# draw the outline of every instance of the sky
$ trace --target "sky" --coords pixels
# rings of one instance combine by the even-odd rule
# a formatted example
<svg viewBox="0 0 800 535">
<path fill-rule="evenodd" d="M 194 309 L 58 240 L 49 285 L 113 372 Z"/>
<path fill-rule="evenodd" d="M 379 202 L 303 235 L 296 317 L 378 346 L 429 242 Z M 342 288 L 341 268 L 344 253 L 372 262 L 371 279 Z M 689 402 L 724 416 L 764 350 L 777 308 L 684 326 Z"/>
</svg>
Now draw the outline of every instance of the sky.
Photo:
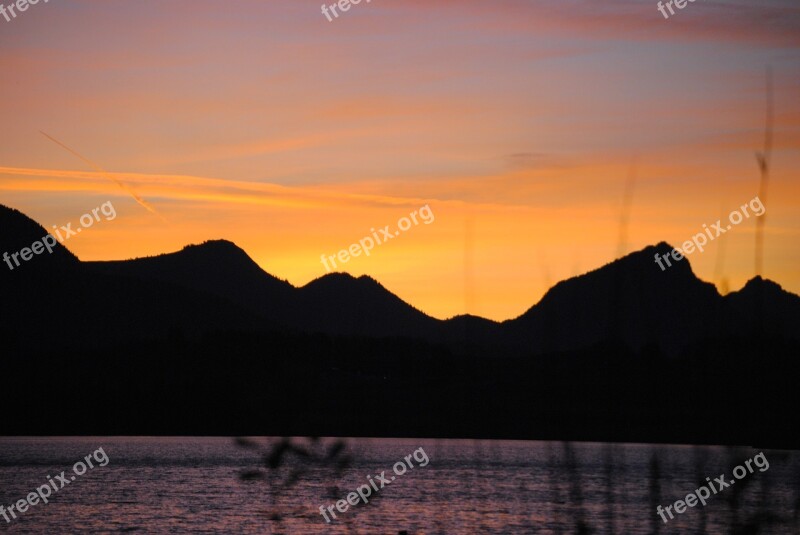
<svg viewBox="0 0 800 535">
<path fill-rule="evenodd" d="M 754 153 L 764 148 L 767 68 L 772 71 L 774 120 L 770 175 L 766 197 L 764 275 L 800 295 L 800 6 L 793 0 L 696 1 L 665 19 L 652 0 L 363 1 L 328 22 L 318 1 L 53 1 L 32 5 L 9 21 L 0 18 L 0 203 L 23 211 L 47 228 L 72 222 L 109 200 L 119 216 L 97 224 L 64 244 L 83 260 L 125 259 L 169 252 L 210 239 L 229 239 L 245 250 L 265 271 L 299 286 L 328 273 L 321 256 L 330 257 L 427 205 L 435 217 L 336 267 L 355 276 L 369 275 L 416 308 L 441 319 L 468 312 L 500 321 L 521 315 L 556 282 L 595 269 L 626 253 L 663 241 L 679 246 L 759 194 L 759 171 Z M 724 291 L 737 289 L 754 276 L 755 217 L 749 217 L 688 258 L 696 274 Z"/>
</svg>

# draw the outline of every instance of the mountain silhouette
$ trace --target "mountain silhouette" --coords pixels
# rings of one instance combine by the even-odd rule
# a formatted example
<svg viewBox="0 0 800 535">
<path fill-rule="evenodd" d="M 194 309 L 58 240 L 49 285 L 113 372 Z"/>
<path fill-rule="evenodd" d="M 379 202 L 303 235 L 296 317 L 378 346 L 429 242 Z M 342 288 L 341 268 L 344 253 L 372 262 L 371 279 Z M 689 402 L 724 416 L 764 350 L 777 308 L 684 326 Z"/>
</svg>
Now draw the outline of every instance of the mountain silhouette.
<svg viewBox="0 0 800 535">
<path fill-rule="evenodd" d="M 719 326 L 719 314 L 725 303 L 713 285 L 699 280 L 692 271 L 688 260 L 676 263 L 664 272 L 654 262 L 655 253 L 670 253 L 673 247 L 663 242 L 626 256 L 588 273 L 559 283 L 547 292 L 540 302 L 516 319 L 506 323 L 514 336 L 526 339 L 528 345 L 540 353 L 580 349 L 608 339 L 618 340 L 637 351 L 647 345 L 653 345 L 670 354 L 684 350 L 687 344 L 696 339 L 695 333 L 713 333 Z"/>
<path fill-rule="evenodd" d="M 244 251 L 229 241 L 215 240 L 157 256 L 120 261 L 82 262 L 60 244 L 15 268 L 0 267 L 0 292 L 7 306 L 0 307 L 3 384 L 0 400 L 7 407 L 26 399 L 26 411 L 8 411 L 2 432 L 13 434 L 362 436 L 538 439 L 767 445 L 796 448 L 800 442 L 784 432 L 800 424 L 797 353 L 800 348 L 800 297 L 759 276 L 739 290 L 722 297 L 713 285 L 697 278 L 686 259 L 662 272 L 653 257 L 673 250 L 667 242 L 647 247 L 582 275 L 558 283 L 521 316 L 500 323 L 467 314 L 440 321 L 406 303 L 372 278 L 331 272 L 299 288 L 264 271 Z M 17 252 L 45 236 L 45 229 L 20 212 L 0 205 L 0 254 Z M 726 395 L 710 395 L 712 386 Z"/>
<path fill-rule="evenodd" d="M 10 271 L 5 263 L 0 264 L 0 290 L 9 303 L 15 303 L 14 308 L 3 311 L 0 323 L 0 334 L 7 342 L 7 349 L 43 350 L 65 347 L 95 347 L 115 344 L 122 340 L 147 340 L 169 335 L 198 336 L 202 333 L 228 329 L 262 330 L 268 327 L 266 322 L 234 302 L 206 293 L 194 292 L 180 285 L 122 275 L 108 275 L 91 269 L 91 263 L 81 262 L 61 244 L 56 244 L 51 254 L 45 251 Z M 14 253 L 47 235 L 45 229 L 20 212 L 0 205 L 0 252 Z M 184 275 L 189 277 L 190 269 Z"/>
<path fill-rule="evenodd" d="M 102 261 L 85 263 L 87 270 L 111 276 L 123 276 L 145 281 L 155 281 L 176 286 L 202 294 L 210 294 L 229 301 L 247 309 L 257 316 L 279 325 L 285 324 L 287 317 L 291 317 L 293 286 L 265 272 L 240 248 L 227 240 L 215 240 L 196 245 L 190 245 L 177 252 L 123 261 Z"/>
<path fill-rule="evenodd" d="M 424 314 L 390 292 L 371 277 L 365 276 L 355 278 L 345 273 L 331 273 L 318 278 L 299 289 L 299 298 L 304 316 L 297 319 L 303 322 L 304 329 L 310 331 L 327 332 L 345 335 L 362 335 L 369 332 L 371 336 L 385 337 L 394 336 L 414 336 L 431 340 L 435 338 L 439 321 Z"/>
<path fill-rule="evenodd" d="M 0 205 L 0 248 L 0 254 L 5 252 L 11 255 L 20 251 L 24 248 L 30 248 L 34 242 L 41 241 L 43 237 L 48 236 L 48 231 L 38 223 L 19 211 Z M 51 246 L 52 252 L 38 255 L 26 262 L 18 258 L 20 265 L 19 267 L 12 258 L 10 266 L 23 272 L 40 271 L 51 269 L 67 269 L 74 268 L 79 262 L 76 256 L 56 240 L 56 244 Z M 8 269 L 8 264 L 4 261 L 1 265 L 4 273 Z"/>
<path fill-rule="evenodd" d="M 189 316 L 206 315 L 200 323 L 227 328 L 232 317 L 259 330 L 280 328 L 296 332 L 349 336 L 414 338 L 467 350 L 471 347 L 483 352 L 489 348 L 521 354 L 541 354 L 584 349 L 609 340 L 637 351 L 650 346 L 670 355 L 678 355 L 703 339 L 756 330 L 789 338 L 800 338 L 800 298 L 770 281 L 759 278 L 751 280 L 741 290 L 722 297 L 712 284 L 697 279 L 687 258 L 662 272 L 654 262 L 654 255 L 670 253 L 672 246 L 663 242 L 628 255 L 585 274 L 558 283 L 520 317 L 500 323 L 472 316 L 460 316 L 446 320 L 438 320 L 412 307 L 369 276 L 354 277 L 345 273 L 329 273 L 298 288 L 264 271 L 239 246 L 221 239 L 185 247 L 177 252 L 123 261 L 81 262 L 60 243 L 46 262 L 38 257 L 16 269 L 41 276 L 51 270 L 53 276 L 68 267 L 89 283 L 95 277 L 100 284 L 146 288 L 145 294 L 119 291 L 116 300 L 120 309 L 142 312 L 142 296 L 149 293 L 159 308 L 185 309 L 186 303 L 212 299 L 214 308 L 193 311 Z M 3 249 L 13 251 L 43 236 L 46 230 L 19 212 L 0 206 L 0 221 L 15 234 L 3 232 Z M 173 320 L 168 323 L 188 332 L 198 332 L 198 323 Z M 147 330 L 140 324 L 131 336 Z M 227 315 L 226 322 L 214 315 Z"/>
<path fill-rule="evenodd" d="M 800 338 L 800 297 L 786 291 L 777 283 L 757 276 L 747 282 L 741 290 L 732 292 L 724 298 L 729 307 L 728 311 L 730 315 L 726 322 L 729 334 L 738 333 L 763 336 L 777 336 L 791 338 Z"/>
<path fill-rule="evenodd" d="M 109 275 L 134 277 L 140 280 L 159 281 L 176 285 L 198 292 L 214 294 L 246 308 L 277 325 L 297 331 L 349 335 L 434 337 L 439 322 L 410 306 L 369 277 L 364 276 L 357 279 L 345 273 L 328 274 L 298 288 L 265 272 L 242 250 L 229 241 L 219 240 L 189 246 L 178 252 L 125 261 L 87 262 L 87 268 Z"/>
<path fill-rule="evenodd" d="M 314 332 L 338 335 L 379 337 L 404 336 L 463 348 L 471 344 L 484 350 L 492 346 L 536 354 L 583 349 L 611 338 L 636 350 L 654 346 L 668 354 L 678 354 L 701 339 L 718 334 L 729 334 L 753 327 L 756 298 L 768 302 L 770 333 L 796 336 L 800 307 L 800 298 L 782 290 L 778 284 L 754 278 L 741 290 L 723 298 L 712 284 L 697 279 L 687 259 L 662 272 L 653 261 L 655 253 L 668 254 L 673 247 L 663 242 L 628 255 L 588 273 L 556 284 L 543 298 L 520 317 L 499 324 L 476 316 L 459 316 L 441 322 L 407 304 L 369 276 L 354 277 L 345 273 L 329 273 L 299 288 L 266 273 L 236 245 L 222 240 L 188 247 L 179 252 L 128 261 L 88 263 L 106 273 L 168 282 L 201 292 L 209 292 L 243 306 L 279 325 L 301 332 Z"/>
</svg>

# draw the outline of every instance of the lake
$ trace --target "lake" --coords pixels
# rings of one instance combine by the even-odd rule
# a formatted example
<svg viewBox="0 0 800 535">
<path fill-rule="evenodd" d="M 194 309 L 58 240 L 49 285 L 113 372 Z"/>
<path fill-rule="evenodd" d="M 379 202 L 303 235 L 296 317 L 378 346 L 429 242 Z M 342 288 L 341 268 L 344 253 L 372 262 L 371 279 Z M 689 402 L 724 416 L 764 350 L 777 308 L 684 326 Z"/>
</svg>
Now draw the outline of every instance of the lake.
<svg viewBox="0 0 800 535">
<path fill-rule="evenodd" d="M 296 439 L 277 447 L 279 439 L 258 438 L 238 443 L 230 438 L 136 437 L 86 437 L 64 438 L 0 438 L 0 504 L 6 509 L 42 486 L 59 489 L 7 522 L 0 515 L 0 531 L 12 533 L 134 532 L 151 533 L 437 533 L 577 533 L 583 524 L 595 533 L 731 533 L 733 527 L 760 521 L 765 533 L 797 533 L 796 512 L 800 471 L 799 454 L 770 450 L 660 445 L 500 441 L 387 439 L 345 439 L 342 449 L 334 446 L 336 439 Z M 769 466 L 749 464 L 752 471 L 717 493 L 664 523 L 656 512 L 656 505 L 671 506 L 705 483 L 724 474 L 726 480 L 734 480 L 733 469 L 763 451 Z M 328 523 L 319 508 L 331 506 L 337 518 Z M 347 497 L 361 486 L 367 503 L 356 494 Z M 79 460 L 85 465 L 77 476 L 73 468 Z M 66 484 L 56 478 L 63 471 Z"/>
</svg>

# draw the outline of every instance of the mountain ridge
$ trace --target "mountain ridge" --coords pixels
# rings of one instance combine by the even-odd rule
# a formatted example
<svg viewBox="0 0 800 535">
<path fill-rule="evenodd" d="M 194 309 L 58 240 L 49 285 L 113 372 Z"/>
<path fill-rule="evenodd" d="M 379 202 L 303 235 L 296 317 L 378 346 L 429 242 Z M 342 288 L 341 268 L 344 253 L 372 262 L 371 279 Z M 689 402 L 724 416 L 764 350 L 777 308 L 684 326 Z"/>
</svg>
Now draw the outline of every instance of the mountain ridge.
<svg viewBox="0 0 800 535">
<path fill-rule="evenodd" d="M 662 272 L 653 262 L 654 255 L 669 253 L 673 248 L 663 241 L 628 254 L 585 273 L 558 282 L 520 316 L 499 322 L 477 316 L 461 315 L 442 320 L 428 315 L 385 288 L 378 280 L 366 275 L 356 277 L 344 272 L 327 273 L 301 286 L 295 286 L 263 270 L 246 252 L 231 241 L 218 239 L 187 245 L 178 251 L 125 260 L 81 262 L 63 246 L 64 254 L 86 277 L 99 276 L 171 285 L 208 299 L 220 299 L 252 315 L 250 321 L 290 331 L 345 336 L 417 338 L 465 351 L 491 351 L 536 354 L 580 350 L 612 339 L 636 351 L 651 345 L 670 355 L 681 354 L 706 337 L 726 337 L 748 330 L 795 338 L 800 324 L 800 298 L 767 279 L 755 277 L 739 290 L 722 297 L 714 285 L 696 277 L 687 259 Z M 14 228 L 26 228 L 28 234 L 45 230 L 23 214 L 0 205 L 0 215 L 5 221 L 18 220 Z M 0 245 L 20 241 L 3 238 Z"/>
<path fill-rule="evenodd" d="M 112 262 L 81 262 L 67 251 L 61 264 L 33 258 L 27 266 L 0 274 L 0 294 L 10 306 L 0 308 L 4 384 L 0 402 L 10 407 L 25 399 L 25 410 L 6 411 L 2 433 L 19 435 L 382 436 L 728 444 L 800 447 L 800 442 L 785 430 L 798 426 L 800 298 L 767 279 L 754 278 L 737 291 L 722 297 L 712 285 L 697 278 L 687 260 L 663 273 L 652 261 L 654 253 L 671 249 L 665 242 L 644 248 L 582 275 L 559 282 L 521 316 L 499 323 L 466 314 L 442 320 L 427 316 L 366 275 L 357 278 L 345 273 L 325 275 L 299 288 L 268 274 L 231 241 L 213 240 L 154 257 Z M 0 221 L 14 220 L 27 234 L 12 237 L 8 226 L 0 226 L 0 247 L 19 246 L 43 230 L 23 215 L 0 207 Z M 708 395 L 712 387 L 725 395 Z"/>
</svg>

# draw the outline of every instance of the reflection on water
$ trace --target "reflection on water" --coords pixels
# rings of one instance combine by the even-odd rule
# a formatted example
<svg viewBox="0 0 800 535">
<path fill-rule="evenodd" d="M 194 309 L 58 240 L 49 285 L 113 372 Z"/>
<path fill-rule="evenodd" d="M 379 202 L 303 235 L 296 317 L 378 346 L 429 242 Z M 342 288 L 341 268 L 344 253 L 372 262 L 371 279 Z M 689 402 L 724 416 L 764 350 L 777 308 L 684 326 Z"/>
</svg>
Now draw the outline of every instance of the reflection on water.
<svg viewBox="0 0 800 535">
<path fill-rule="evenodd" d="M 49 504 L 38 504 L 9 524 L 0 515 L 0 531 L 15 533 L 140 531 L 146 533 L 180 532 L 205 533 L 419 533 L 576 533 L 582 531 L 597 533 L 732 533 L 738 525 L 741 532 L 786 533 L 798 533 L 796 511 L 800 466 L 798 454 L 765 450 L 770 469 L 753 473 L 708 499 L 706 506 L 690 508 L 665 525 L 654 510 L 658 505 L 667 506 L 691 493 L 709 478 L 731 473 L 733 467 L 763 450 L 705 447 L 448 440 L 350 439 L 336 457 L 348 457 L 348 463 L 311 462 L 306 455 L 286 455 L 284 461 L 268 467 L 261 448 L 243 447 L 232 439 L 218 438 L 0 438 L 0 504 L 8 507 L 46 482 L 46 476 L 69 470 L 89 453 L 102 446 L 111 462 L 93 469 L 53 495 Z M 394 464 L 421 446 L 430 458 L 428 466 L 411 469 L 371 497 L 369 503 L 351 506 L 328 525 L 318 509 L 345 498 L 370 476 L 391 471 Z M 336 441 L 328 439 L 314 444 L 304 440 L 293 440 L 324 455 Z M 276 441 L 256 440 L 270 448 Z"/>
</svg>

